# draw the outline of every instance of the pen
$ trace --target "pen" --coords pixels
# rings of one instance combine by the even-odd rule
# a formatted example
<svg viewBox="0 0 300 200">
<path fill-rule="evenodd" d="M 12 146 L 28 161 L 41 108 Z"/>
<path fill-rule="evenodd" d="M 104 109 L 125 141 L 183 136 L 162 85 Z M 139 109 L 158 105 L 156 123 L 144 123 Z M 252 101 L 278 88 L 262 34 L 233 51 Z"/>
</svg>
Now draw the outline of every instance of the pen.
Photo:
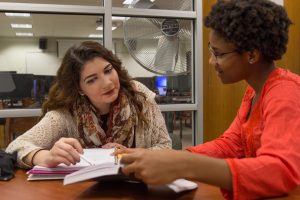
<svg viewBox="0 0 300 200">
<path fill-rule="evenodd" d="M 120 159 L 121 159 L 124 154 L 125 156 L 125 153 L 121 153 L 123 154 L 116 154 L 114 157 L 114 164 L 116 165 L 120 164 Z M 116 146 L 115 149 L 114 154 L 118 149 Z"/>
<path fill-rule="evenodd" d="M 117 165 L 118 163 L 118 155 L 115 154 L 114 156 L 114 164 Z M 116 146 L 114 149 L 114 153 L 116 153 L 116 152 L 118 148 Z"/>
<path fill-rule="evenodd" d="M 118 154 L 117 157 L 117 164 L 120 164 L 120 161 L 123 155 L 126 155 L 126 153 L 121 153 L 123 154 Z"/>
<path fill-rule="evenodd" d="M 90 165 L 93 165 L 91 161 L 90 161 L 85 157 L 81 154 L 79 154 L 81 159 L 83 160 Z"/>
</svg>

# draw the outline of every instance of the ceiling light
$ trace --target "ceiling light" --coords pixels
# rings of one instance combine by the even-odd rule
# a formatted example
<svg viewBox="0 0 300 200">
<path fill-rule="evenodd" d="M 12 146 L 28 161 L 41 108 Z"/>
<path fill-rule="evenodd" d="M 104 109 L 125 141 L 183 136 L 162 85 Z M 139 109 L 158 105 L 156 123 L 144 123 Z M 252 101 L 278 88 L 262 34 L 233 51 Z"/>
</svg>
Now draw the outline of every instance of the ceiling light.
<svg viewBox="0 0 300 200">
<path fill-rule="evenodd" d="M 30 13 L 5 13 L 6 16 L 13 17 L 30 17 L 31 16 Z"/>
<path fill-rule="evenodd" d="M 98 26 L 97 28 L 96 26 L 96 30 L 103 30 L 103 27 L 102 26 Z"/>
<path fill-rule="evenodd" d="M 102 31 L 103 29 L 103 27 L 102 26 L 98 26 L 97 28 L 96 26 L 96 30 L 98 30 Z M 112 26 L 112 30 L 115 30 L 117 27 L 118 26 Z"/>
<path fill-rule="evenodd" d="M 130 4 L 135 0 L 124 0 L 123 4 Z"/>
<path fill-rule="evenodd" d="M 18 32 L 17 31 L 16 36 L 21 36 L 32 37 L 33 35 L 33 33 L 26 33 L 22 32 Z"/>
<path fill-rule="evenodd" d="M 14 28 L 22 28 L 31 29 L 32 28 L 32 24 L 11 24 L 11 27 Z"/>
<path fill-rule="evenodd" d="M 118 17 L 112 16 L 112 21 L 124 21 L 125 19 L 125 17 Z"/>
<path fill-rule="evenodd" d="M 92 38 L 103 38 L 103 35 L 101 34 L 91 34 L 87 37 Z"/>
</svg>

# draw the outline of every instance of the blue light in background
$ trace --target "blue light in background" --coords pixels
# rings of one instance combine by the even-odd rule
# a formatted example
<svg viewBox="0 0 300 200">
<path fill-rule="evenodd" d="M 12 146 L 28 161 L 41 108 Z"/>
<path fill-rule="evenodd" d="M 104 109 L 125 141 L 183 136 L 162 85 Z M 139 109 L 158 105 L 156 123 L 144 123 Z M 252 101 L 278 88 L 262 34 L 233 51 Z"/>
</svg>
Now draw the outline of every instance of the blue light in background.
<svg viewBox="0 0 300 200">
<path fill-rule="evenodd" d="M 166 96 L 167 90 L 167 76 L 157 76 L 155 79 L 155 86 L 157 89 L 160 96 Z"/>
</svg>

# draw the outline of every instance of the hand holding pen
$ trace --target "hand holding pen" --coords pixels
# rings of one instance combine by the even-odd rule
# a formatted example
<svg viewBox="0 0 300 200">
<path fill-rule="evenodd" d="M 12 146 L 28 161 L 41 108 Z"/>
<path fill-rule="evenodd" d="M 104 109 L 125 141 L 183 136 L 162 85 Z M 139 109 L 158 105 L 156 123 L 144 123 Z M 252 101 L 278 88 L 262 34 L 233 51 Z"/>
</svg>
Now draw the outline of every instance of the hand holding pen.
<svg viewBox="0 0 300 200">
<path fill-rule="evenodd" d="M 62 163 L 69 166 L 69 165 L 74 164 L 75 164 L 80 161 L 80 156 L 83 152 L 81 145 L 77 139 L 73 138 L 60 138 L 53 146 L 50 150 L 42 150 L 34 151 L 29 155 L 31 156 L 27 156 L 29 161 L 27 161 L 28 164 L 34 166 L 34 165 L 38 165 L 51 168 L 51 167 L 55 167 L 60 164 Z"/>
</svg>

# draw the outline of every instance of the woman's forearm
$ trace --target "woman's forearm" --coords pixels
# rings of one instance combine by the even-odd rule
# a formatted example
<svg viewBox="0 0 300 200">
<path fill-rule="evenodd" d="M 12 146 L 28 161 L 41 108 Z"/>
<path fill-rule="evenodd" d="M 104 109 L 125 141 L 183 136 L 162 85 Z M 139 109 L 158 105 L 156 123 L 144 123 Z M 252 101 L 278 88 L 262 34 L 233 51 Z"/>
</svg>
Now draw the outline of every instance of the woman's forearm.
<svg viewBox="0 0 300 200">
<path fill-rule="evenodd" d="M 194 180 L 214 185 L 227 190 L 232 191 L 232 176 L 228 165 L 226 160 L 222 159 L 214 158 L 192 153 L 187 152 L 183 152 L 183 156 L 182 161 L 180 164 L 182 167 L 181 172 L 183 173 L 182 176 L 187 179 Z"/>
<path fill-rule="evenodd" d="M 29 153 L 24 159 L 24 163 L 26 163 L 28 165 L 33 167 L 35 165 L 39 165 L 43 166 L 43 161 L 46 155 L 50 151 L 43 149 L 38 149 L 36 150 L 35 150 Z"/>
</svg>

